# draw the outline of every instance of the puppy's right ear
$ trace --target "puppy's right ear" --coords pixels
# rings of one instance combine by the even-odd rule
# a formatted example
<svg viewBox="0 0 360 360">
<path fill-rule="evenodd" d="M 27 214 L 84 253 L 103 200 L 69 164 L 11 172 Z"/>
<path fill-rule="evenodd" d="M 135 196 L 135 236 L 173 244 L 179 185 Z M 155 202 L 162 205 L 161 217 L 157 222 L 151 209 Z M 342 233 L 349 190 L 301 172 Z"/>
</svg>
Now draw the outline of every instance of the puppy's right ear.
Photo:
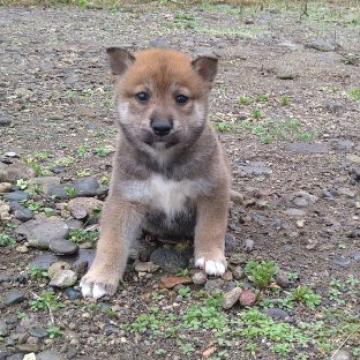
<svg viewBox="0 0 360 360">
<path fill-rule="evenodd" d="M 111 47 L 106 49 L 107 55 L 108 53 L 111 69 L 113 74 L 116 75 L 121 75 L 134 63 L 135 59 L 135 58 L 131 53 L 126 50 L 122 48 L 116 47 Z"/>
</svg>

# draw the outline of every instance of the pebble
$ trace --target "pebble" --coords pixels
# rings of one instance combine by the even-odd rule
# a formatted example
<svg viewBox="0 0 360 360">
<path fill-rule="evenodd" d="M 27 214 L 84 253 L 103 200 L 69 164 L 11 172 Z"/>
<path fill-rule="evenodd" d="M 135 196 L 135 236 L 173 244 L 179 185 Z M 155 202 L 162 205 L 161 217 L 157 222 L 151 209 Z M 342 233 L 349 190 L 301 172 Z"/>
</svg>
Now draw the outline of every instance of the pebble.
<svg viewBox="0 0 360 360">
<path fill-rule="evenodd" d="M 74 300 L 83 298 L 80 292 L 75 290 L 76 289 L 69 287 L 71 288 L 67 288 L 64 292 L 65 297 L 69 300 Z"/>
<path fill-rule="evenodd" d="M 329 112 L 334 114 L 342 112 L 344 109 L 344 105 L 338 102 L 331 100 L 330 100 L 325 103 L 325 109 Z"/>
<path fill-rule="evenodd" d="M 17 290 L 12 290 L 6 295 L 4 301 L 3 301 L 5 305 L 10 305 L 19 303 L 25 300 L 25 297 L 23 293 Z"/>
<path fill-rule="evenodd" d="M 221 292 L 221 288 L 222 288 L 224 284 L 224 280 L 220 278 L 216 278 L 218 279 L 208 279 L 204 287 L 204 290 L 209 293 L 212 294 L 216 293 Z"/>
<path fill-rule="evenodd" d="M 189 277 L 183 276 L 165 276 L 160 279 L 160 288 L 163 288 L 170 289 L 178 285 L 186 284 L 190 284 L 192 281 L 193 280 Z"/>
<path fill-rule="evenodd" d="M 251 239 L 246 239 L 244 245 L 244 250 L 249 253 L 253 251 L 254 250 L 254 246 L 255 244 L 253 240 Z"/>
<path fill-rule="evenodd" d="M 29 330 L 30 335 L 37 338 L 44 338 L 48 336 L 48 334 L 47 330 L 41 327 L 35 326 L 33 328 L 32 326 Z"/>
<path fill-rule="evenodd" d="M 69 230 L 67 225 L 61 218 L 55 217 L 44 219 L 37 219 L 28 221 L 18 227 L 15 231 L 16 233 L 26 237 L 29 243 L 29 245 L 36 248 L 47 249 L 52 241 L 61 238 L 66 238 L 68 234 Z"/>
<path fill-rule="evenodd" d="M 285 210 L 285 214 L 291 217 L 301 217 L 305 216 L 306 212 L 304 210 L 292 208 L 289 208 Z"/>
<path fill-rule="evenodd" d="M 292 202 L 296 207 L 301 208 L 308 207 L 316 203 L 318 199 L 317 196 L 311 194 L 304 191 L 300 191 L 295 193 L 291 196 L 293 197 Z"/>
<path fill-rule="evenodd" d="M 290 319 L 289 313 L 284 310 L 279 308 L 270 308 L 266 310 L 266 314 L 273 319 L 273 320 L 278 321 L 288 322 Z"/>
<path fill-rule="evenodd" d="M 250 290 L 245 290 L 241 292 L 239 299 L 241 305 L 245 307 L 250 307 L 256 304 L 256 294 L 254 293 Z"/>
<path fill-rule="evenodd" d="M 356 194 L 355 192 L 348 188 L 342 187 L 337 189 L 337 193 L 340 195 L 342 195 L 346 196 L 350 198 L 354 198 Z"/>
<path fill-rule="evenodd" d="M 64 261 L 58 261 L 49 266 L 48 270 L 48 275 L 50 279 L 53 279 L 57 273 L 63 270 L 70 270 L 70 264 Z"/>
<path fill-rule="evenodd" d="M 28 209 L 21 206 L 20 206 L 15 210 L 14 214 L 15 218 L 23 222 L 25 222 L 30 220 L 33 218 L 33 214 L 31 210 Z"/>
<path fill-rule="evenodd" d="M 3 195 L 3 197 L 6 201 L 11 202 L 18 202 L 25 201 L 29 199 L 29 194 L 25 192 L 21 191 L 15 191 Z"/>
<path fill-rule="evenodd" d="M 159 38 L 149 41 L 149 47 L 155 48 L 159 48 L 166 49 L 170 48 L 170 44 L 169 43 L 166 39 L 162 38 Z"/>
<path fill-rule="evenodd" d="M 31 263 L 30 262 L 30 267 L 37 267 L 43 270 L 48 270 L 51 264 L 52 264 L 59 260 L 58 259 L 55 255 L 50 254 L 46 254 L 44 255 L 40 255 L 33 259 Z"/>
<path fill-rule="evenodd" d="M 87 197 L 77 197 L 77 198 L 70 200 L 68 204 L 68 208 L 72 216 L 76 219 L 80 219 L 80 220 L 85 218 L 88 216 L 93 216 L 96 212 L 101 210 L 103 206 L 103 202 L 102 201 L 95 198 Z"/>
<path fill-rule="evenodd" d="M 262 162 L 251 162 L 247 163 L 243 163 L 238 165 L 238 169 L 245 173 L 246 174 L 257 176 L 264 175 L 268 175 L 272 174 L 272 172 L 271 168 L 264 163 Z"/>
<path fill-rule="evenodd" d="M 223 305 L 222 305 L 224 309 L 228 309 L 232 308 L 239 299 L 242 289 L 238 287 L 235 287 L 235 288 L 231 290 L 223 295 L 224 299 Z"/>
<path fill-rule="evenodd" d="M 0 338 L 3 337 L 5 337 L 9 335 L 9 329 L 5 321 L 0 319 Z"/>
<path fill-rule="evenodd" d="M 305 45 L 308 48 L 314 49 L 321 52 L 330 52 L 335 51 L 337 50 L 339 46 L 333 41 L 332 41 L 325 39 L 320 38 L 316 38 L 312 40 Z"/>
<path fill-rule="evenodd" d="M 6 127 L 11 125 L 13 118 L 12 116 L 2 111 L 0 111 L 0 127 Z"/>
<path fill-rule="evenodd" d="M 50 282 L 50 286 L 52 286 L 60 288 L 65 288 L 73 286 L 76 283 L 77 279 L 77 275 L 74 271 L 70 270 L 61 270 L 57 272 L 56 272 L 54 276 Z"/>
<path fill-rule="evenodd" d="M 290 282 L 288 276 L 285 272 L 281 271 L 279 271 L 276 276 L 275 280 L 277 285 L 278 285 L 282 288 L 288 288 L 290 286 Z"/>
<path fill-rule="evenodd" d="M 202 285 L 206 283 L 207 279 L 207 274 L 205 272 L 201 271 L 198 271 L 194 273 L 192 277 L 192 280 L 195 285 Z"/>
<path fill-rule="evenodd" d="M 360 156 L 353 154 L 347 154 L 346 157 L 347 160 L 355 164 L 360 164 Z"/>
<path fill-rule="evenodd" d="M 228 252 L 232 252 L 236 247 L 236 243 L 237 243 L 235 236 L 229 233 L 226 233 L 225 238 L 225 252 L 230 253 Z"/>
<path fill-rule="evenodd" d="M 0 185 L 0 194 L 8 193 L 12 188 L 12 184 L 8 182 L 1 182 Z"/>
<path fill-rule="evenodd" d="M 56 240 L 52 240 L 49 246 L 49 249 L 57 255 L 70 255 L 75 254 L 78 250 L 78 246 L 70 241 L 69 240 L 61 239 L 54 239 Z"/>
<path fill-rule="evenodd" d="M 37 359 L 38 360 L 64 360 L 64 357 L 58 353 L 54 351 L 49 350 L 45 350 L 45 351 L 38 353 L 36 357 Z"/>
<path fill-rule="evenodd" d="M 15 350 L 21 352 L 25 353 L 38 352 L 39 348 L 39 345 L 37 344 L 29 344 L 25 343 L 27 344 L 18 344 L 15 346 Z"/>
<path fill-rule="evenodd" d="M 222 277 L 224 281 L 228 282 L 233 280 L 233 275 L 231 271 L 226 271 Z"/>
<path fill-rule="evenodd" d="M 166 271 L 166 272 L 175 273 L 182 269 L 186 268 L 188 263 L 188 259 L 181 253 L 175 250 L 160 247 L 151 253 L 150 257 L 150 261 L 158 266 L 162 269 Z"/>
<path fill-rule="evenodd" d="M 352 358 L 351 354 L 348 352 L 344 350 L 340 350 L 333 354 L 331 358 L 333 360 L 351 360 Z"/>
<path fill-rule="evenodd" d="M 343 268 L 348 268 L 351 264 L 351 259 L 343 256 L 334 256 L 332 260 L 333 264 L 337 265 Z"/>
<path fill-rule="evenodd" d="M 66 188 L 74 188 L 76 197 L 87 196 L 94 196 L 98 195 L 98 193 L 100 186 L 98 182 L 95 178 L 89 178 L 74 183 L 70 183 L 58 185 L 50 185 L 48 188 L 47 195 L 54 197 L 57 199 L 68 199 L 69 197 L 66 192 Z"/>
<path fill-rule="evenodd" d="M 292 67 L 286 66 L 281 66 L 277 71 L 277 78 L 281 80 L 291 80 L 295 79 L 298 75 L 298 74 Z"/>
<path fill-rule="evenodd" d="M 25 355 L 24 354 L 23 360 L 36 360 L 36 356 L 35 353 L 29 353 Z"/>
<path fill-rule="evenodd" d="M 19 245 L 21 246 L 17 246 L 16 249 L 17 252 L 21 253 L 25 254 L 23 253 L 27 253 L 29 252 L 29 248 L 25 245 Z"/>
<path fill-rule="evenodd" d="M 1 200 L 0 201 L 0 223 L 2 219 L 3 222 L 8 221 L 11 219 L 10 213 L 9 215 L 10 209 L 10 208 L 9 204 Z"/>
<path fill-rule="evenodd" d="M 233 272 L 233 276 L 235 280 L 239 280 L 243 278 L 244 277 L 244 273 L 242 268 L 241 266 L 237 266 L 233 269 L 232 274 Z"/>
<path fill-rule="evenodd" d="M 134 267 L 135 269 L 135 271 L 140 272 L 151 273 L 155 272 L 160 268 L 159 265 L 157 265 L 151 262 L 136 262 Z"/>
<path fill-rule="evenodd" d="M 9 165 L 6 165 L 0 162 L 0 182 L 7 182 L 14 183 L 18 180 L 22 179 L 26 180 L 34 177 L 34 170 L 30 167 L 24 165 L 20 163 L 13 164 Z"/>
</svg>

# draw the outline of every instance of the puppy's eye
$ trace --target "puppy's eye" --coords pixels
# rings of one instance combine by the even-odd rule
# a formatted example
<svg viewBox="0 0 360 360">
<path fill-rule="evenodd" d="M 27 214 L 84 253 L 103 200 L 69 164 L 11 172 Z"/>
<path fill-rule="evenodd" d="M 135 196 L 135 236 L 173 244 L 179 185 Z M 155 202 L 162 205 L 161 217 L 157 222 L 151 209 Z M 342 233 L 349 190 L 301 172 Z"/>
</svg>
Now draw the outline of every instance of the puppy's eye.
<svg viewBox="0 0 360 360">
<path fill-rule="evenodd" d="M 184 104 L 188 102 L 189 99 L 190 98 L 184 95 L 177 95 L 175 99 L 176 103 L 183 105 Z"/>
<path fill-rule="evenodd" d="M 136 99 L 141 102 L 144 103 L 148 101 L 150 97 L 149 93 L 145 92 L 140 92 L 136 94 L 135 95 Z"/>
</svg>

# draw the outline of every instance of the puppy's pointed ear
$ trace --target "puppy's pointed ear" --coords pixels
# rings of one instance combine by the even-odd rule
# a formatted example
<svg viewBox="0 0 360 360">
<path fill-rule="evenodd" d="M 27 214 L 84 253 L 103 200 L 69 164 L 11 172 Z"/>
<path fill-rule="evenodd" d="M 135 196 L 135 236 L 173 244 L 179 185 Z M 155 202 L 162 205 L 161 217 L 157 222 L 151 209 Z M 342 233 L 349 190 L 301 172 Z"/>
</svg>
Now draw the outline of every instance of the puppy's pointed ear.
<svg viewBox="0 0 360 360">
<path fill-rule="evenodd" d="M 192 61 L 192 66 L 197 73 L 205 80 L 212 83 L 215 78 L 217 72 L 217 68 L 218 60 L 215 56 L 201 56 Z"/>
<path fill-rule="evenodd" d="M 134 63 L 135 59 L 134 55 L 133 55 L 125 49 L 117 47 L 111 47 L 106 49 L 109 59 L 112 72 L 115 75 L 121 75 Z"/>
</svg>

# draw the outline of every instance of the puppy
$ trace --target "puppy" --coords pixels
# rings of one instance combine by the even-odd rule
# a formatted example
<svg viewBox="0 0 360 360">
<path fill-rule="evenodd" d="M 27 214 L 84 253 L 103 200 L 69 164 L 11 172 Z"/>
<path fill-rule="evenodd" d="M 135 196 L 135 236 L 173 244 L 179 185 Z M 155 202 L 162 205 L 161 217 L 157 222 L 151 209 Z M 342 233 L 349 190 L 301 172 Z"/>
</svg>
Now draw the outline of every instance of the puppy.
<svg viewBox="0 0 360 360">
<path fill-rule="evenodd" d="M 121 48 L 112 47 L 107 50 L 112 71 L 115 76 L 115 100 L 120 131 L 113 163 L 113 171 L 109 194 L 102 213 L 100 237 L 94 262 L 80 284 L 84 297 L 100 298 L 106 294 L 114 294 L 125 269 L 130 245 L 145 231 L 165 239 L 194 238 L 195 266 L 204 269 L 208 275 L 223 275 L 226 269 L 226 260 L 224 254 L 224 243 L 230 198 L 230 173 L 225 155 L 216 135 L 207 118 L 209 93 L 217 71 L 217 58 L 202 56 L 193 60 L 185 54 L 170 50 L 152 49 L 132 54 Z"/>
</svg>

